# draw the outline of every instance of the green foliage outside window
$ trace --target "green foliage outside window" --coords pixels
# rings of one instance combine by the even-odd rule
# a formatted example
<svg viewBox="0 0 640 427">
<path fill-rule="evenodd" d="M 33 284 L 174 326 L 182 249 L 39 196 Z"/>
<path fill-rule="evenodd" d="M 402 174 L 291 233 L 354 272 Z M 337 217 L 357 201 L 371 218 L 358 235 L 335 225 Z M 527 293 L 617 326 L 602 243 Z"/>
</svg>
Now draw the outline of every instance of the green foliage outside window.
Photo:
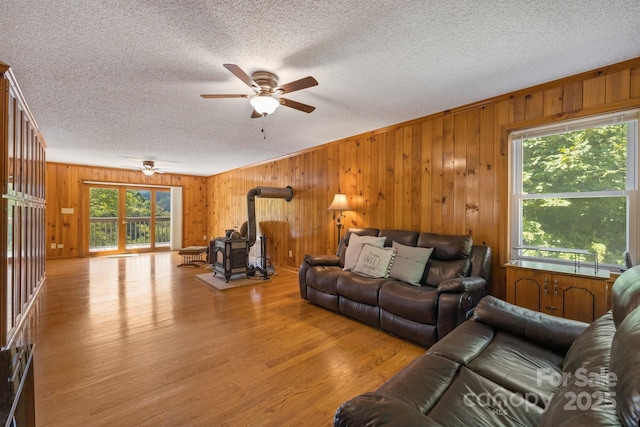
<svg viewBox="0 0 640 427">
<path fill-rule="evenodd" d="M 90 247 L 113 247 L 118 245 L 117 227 L 119 190 L 106 188 L 90 188 L 89 212 L 90 218 L 110 218 L 114 220 L 95 225 L 90 231 Z M 126 190 L 126 216 L 129 220 L 126 229 L 126 245 L 142 245 L 150 243 L 151 205 L 151 198 L 152 192 L 148 190 Z M 156 224 L 156 243 L 165 243 L 170 241 L 170 228 L 169 224 L 171 199 L 169 191 L 155 190 L 156 206 L 155 210 Z M 160 222 L 160 218 L 168 220 Z"/>
<path fill-rule="evenodd" d="M 626 249 L 626 237 L 627 205 L 626 198 L 618 193 L 626 189 L 627 171 L 627 123 L 622 123 L 541 137 L 522 139 L 523 166 L 522 177 L 523 194 L 522 217 L 522 244 L 530 246 L 579 249 L 585 249 L 598 254 L 599 262 L 607 264 L 622 264 L 623 253 Z M 617 191 L 615 196 L 574 194 L 579 193 Z M 573 259 L 573 255 L 533 253 L 527 255 L 541 255 Z M 531 198 L 526 195 L 535 195 L 540 198 Z M 544 197 L 552 194 L 556 197 Z"/>
</svg>

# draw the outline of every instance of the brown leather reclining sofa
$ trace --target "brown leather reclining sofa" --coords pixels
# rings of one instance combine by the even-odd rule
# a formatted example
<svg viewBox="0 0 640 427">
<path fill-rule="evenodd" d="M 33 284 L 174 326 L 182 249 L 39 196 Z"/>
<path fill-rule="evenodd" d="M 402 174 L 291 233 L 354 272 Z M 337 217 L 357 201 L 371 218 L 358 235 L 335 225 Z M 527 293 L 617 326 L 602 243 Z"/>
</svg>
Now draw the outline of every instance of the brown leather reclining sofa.
<svg viewBox="0 0 640 427">
<path fill-rule="evenodd" d="M 335 414 L 334 426 L 605 426 L 640 426 L 640 294 L 640 266 L 636 266 L 622 274 L 615 282 L 611 294 L 612 310 L 592 323 L 588 324 L 543 314 L 512 305 L 491 296 L 484 297 L 476 307 L 472 318 L 462 324 L 375 391 L 366 393 L 342 404 Z"/>
<path fill-rule="evenodd" d="M 474 245 L 471 236 L 441 234 L 399 230 L 381 230 L 373 228 L 352 228 L 347 231 L 339 246 L 337 255 L 306 255 L 299 269 L 300 294 L 303 299 L 428 347 L 469 317 L 472 309 L 486 293 L 486 285 L 490 276 L 491 251 L 488 246 Z M 392 278 L 371 278 L 343 269 L 350 236 L 355 235 L 385 237 L 384 247 L 391 247 L 394 241 L 409 247 L 434 248 L 417 286 Z"/>
</svg>

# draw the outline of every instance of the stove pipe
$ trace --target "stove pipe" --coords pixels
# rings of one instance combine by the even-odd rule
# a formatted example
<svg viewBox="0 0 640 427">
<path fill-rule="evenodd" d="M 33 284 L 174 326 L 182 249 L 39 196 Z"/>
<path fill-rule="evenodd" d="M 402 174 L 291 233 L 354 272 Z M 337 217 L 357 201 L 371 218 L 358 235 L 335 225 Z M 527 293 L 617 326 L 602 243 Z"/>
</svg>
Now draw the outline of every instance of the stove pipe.
<svg viewBox="0 0 640 427">
<path fill-rule="evenodd" d="M 279 198 L 284 199 L 288 202 L 292 200 L 293 196 L 293 191 L 291 185 L 284 188 L 264 187 L 257 187 L 248 191 L 247 196 L 247 211 L 248 221 L 247 225 L 248 227 L 247 236 L 249 247 L 254 246 L 256 239 L 255 203 L 255 197 L 266 198 Z"/>
</svg>

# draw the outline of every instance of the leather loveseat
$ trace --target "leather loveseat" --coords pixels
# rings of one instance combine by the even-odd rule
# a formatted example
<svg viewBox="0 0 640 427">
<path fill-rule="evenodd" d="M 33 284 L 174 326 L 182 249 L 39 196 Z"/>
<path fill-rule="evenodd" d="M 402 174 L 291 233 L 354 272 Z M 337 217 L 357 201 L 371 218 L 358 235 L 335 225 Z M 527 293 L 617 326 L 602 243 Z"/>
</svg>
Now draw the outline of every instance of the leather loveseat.
<svg viewBox="0 0 640 427">
<path fill-rule="evenodd" d="M 488 246 L 474 245 L 471 236 L 442 234 L 400 230 L 383 230 L 372 228 L 350 228 L 341 241 L 336 255 L 306 255 L 299 269 L 300 294 L 302 298 L 320 306 L 363 322 L 427 347 L 443 337 L 470 315 L 472 309 L 486 293 L 486 285 L 490 276 L 491 251 Z M 353 235 L 384 238 L 384 247 L 434 248 L 425 265 L 420 268 L 416 283 L 411 284 L 393 277 L 373 278 L 345 269 L 345 261 L 348 257 L 350 239 Z M 395 257 L 394 265 L 399 265 L 399 257 Z"/>
<path fill-rule="evenodd" d="M 612 310 L 589 325 L 528 310 L 489 296 L 484 297 L 476 307 L 472 318 L 462 324 L 375 391 L 362 394 L 342 404 L 335 414 L 335 426 L 619 426 L 638 426 L 640 422 L 640 294 L 640 266 L 636 266 L 622 274 L 615 282 L 611 294 Z"/>
</svg>

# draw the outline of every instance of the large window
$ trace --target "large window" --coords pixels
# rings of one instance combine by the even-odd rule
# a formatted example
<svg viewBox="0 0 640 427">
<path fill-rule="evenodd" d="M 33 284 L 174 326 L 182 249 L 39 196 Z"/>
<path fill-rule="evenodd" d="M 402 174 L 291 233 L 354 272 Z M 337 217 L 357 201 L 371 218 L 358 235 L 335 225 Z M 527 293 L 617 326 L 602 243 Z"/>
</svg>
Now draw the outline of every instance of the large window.
<svg viewBox="0 0 640 427">
<path fill-rule="evenodd" d="M 511 134 L 513 149 L 512 213 L 511 228 L 512 259 L 540 259 L 569 264 L 576 261 L 595 262 L 605 266 L 624 266 L 624 252 L 629 251 L 636 260 L 637 244 L 637 168 L 638 112 L 634 111 L 518 131 Z"/>
</svg>

